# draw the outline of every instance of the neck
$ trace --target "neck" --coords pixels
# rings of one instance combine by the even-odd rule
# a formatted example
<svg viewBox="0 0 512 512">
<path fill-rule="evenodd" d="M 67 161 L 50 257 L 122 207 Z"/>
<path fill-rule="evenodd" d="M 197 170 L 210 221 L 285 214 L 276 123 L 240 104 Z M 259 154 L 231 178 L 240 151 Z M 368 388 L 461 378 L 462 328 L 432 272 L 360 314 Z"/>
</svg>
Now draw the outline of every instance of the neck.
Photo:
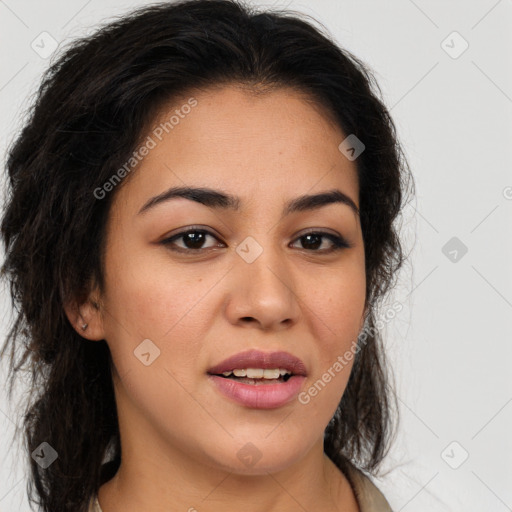
<svg viewBox="0 0 512 512">
<path fill-rule="evenodd" d="M 101 487 L 98 496 L 102 512 L 133 512 L 143 510 L 158 512 L 178 510 L 193 512 L 204 510 L 215 512 L 230 510 L 242 510 L 250 512 L 294 512 L 298 510 L 313 510 L 358 512 L 359 508 L 348 480 L 323 452 L 323 443 L 318 442 L 303 460 L 292 466 L 277 472 L 257 475 L 242 475 L 195 463 L 190 457 L 167 459 L 167 463 L 162 463 L 162 458 L 147 452 L 140 456 L 123 451 L 123 460 L 115 476 Z"/>
</svg>

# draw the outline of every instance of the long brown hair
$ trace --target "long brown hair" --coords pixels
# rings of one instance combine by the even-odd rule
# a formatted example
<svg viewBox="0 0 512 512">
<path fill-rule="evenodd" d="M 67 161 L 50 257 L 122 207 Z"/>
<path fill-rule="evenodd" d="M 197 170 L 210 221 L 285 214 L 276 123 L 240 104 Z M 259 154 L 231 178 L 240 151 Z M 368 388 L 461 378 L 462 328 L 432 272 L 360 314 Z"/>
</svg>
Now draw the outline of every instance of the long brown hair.
<svg viewBox="0 0 512 512">
<path fill-rule="evenodd" d="M 386 453 L 393 429 L 392 412 L 396 402 L 388 376 L 376 320 L 376 309 L 393 284 L 404 257 L 395 222 L 412 179 L 391 118 L 381 99 L 377 83 L 367 67 L 312 24 L 289 12 L 258 12 L 238 2 L 227 0 L 192 0 L 147 6 L 104 26 L 93 35 L 73 42 L 46 72 L 24 128 L 8 150 L 8 196 L 0 229 L 7 254 L 2 270 L 9 285 L 16 316 L 1 351 L 2 358 L 10 351 L 9 367 L 10 375 L 9 398 L 18 371 L 29 369 L 30 393 L 22 413 L 26 458 L 32 471 L 27 494 L 46 512 L 85 512 L 87 500 L 118 470 L 121 454 L 118 420 L 111 378 L 111 357 L 106 341 L 91 343 L 80 337 L 68 322 L 62 306 L 72 298 L 85 298 L 92 282 L 103 286 L 102 252 L 104 248 L 105 225 L 115 190 L 100 199 L 94 194 L 130 156 L 161 104 L 189 90 L 231 82 L 270 87 L 291 87 L 300 90 L 326 109 L 345 134 L 354 134 L 366 147 L 356 161 L 360 192 L 360 217 L 364 241 L 367 284 L 367 337 L 357 352 L 349 382 L 338 408 L 325 433 L 325 452 L 342 471 L 348 463 L 370 472 L 375 471 Z M 58 458 L 44 469 L 30 455 L 44 441 L 58 452 Z"/>
</svg>

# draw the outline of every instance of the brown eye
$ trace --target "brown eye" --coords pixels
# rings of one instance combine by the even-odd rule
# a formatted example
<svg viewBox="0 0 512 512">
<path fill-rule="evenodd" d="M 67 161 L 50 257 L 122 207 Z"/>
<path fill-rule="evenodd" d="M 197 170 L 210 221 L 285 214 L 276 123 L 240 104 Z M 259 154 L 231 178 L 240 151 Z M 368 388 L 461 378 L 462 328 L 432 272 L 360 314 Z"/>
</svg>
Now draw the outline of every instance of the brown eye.
<svg viewBox="0 0 512 512">
<path fill-rule="evenodd" d="M 217 240 L 217 239 L 213 234 L 206 230 L 190 229 L 189 230 L 176 234 L 171 237 L 164 239 L 160 243 L 178 252 L 198 252 L 212 247 L 204 247 L 205 242 L 208 237 L 211 237 Z M 181 241 L 183 246 L 176 245 L 176 241 Z"/>
<path fill-rule="evenodd" d="M 163 240 L 159 243 L 168 247 L 173 251 L 192 254 L 208 250 L 220 246 L 216 245 L 205 247 L 206 240 L 210 237 L 218 241 L 217 237 L 207 230 L 201 229 L 188 229 Z M 296 240 L 301 242 L 302 248 L 310 252 L 317 252 L 320 254 L 325 254 L 352 247 L 345 239 L 331 233 L 314 231 L 300 236 Z M 325 243 L 325 239 L 330 240 L 330 247 L 322 248 Z M 182 243 L 179 246 L 177 242 Z"/>
<path fill-rule="evenodd" d="M 297 240 L 301 240 L 302 245 L 304 249 L 308 249 L 314 252 L 324 253 L 328 253 L 351 247 L 351 245 L 343 238 L 333 234 L 324 232 L 310 232 L 299 237 Z M 332 243 L 330 248 L 318 250 L 322 245 L 323 243 L 323 239 L 328 239 Z"/>
</svg>

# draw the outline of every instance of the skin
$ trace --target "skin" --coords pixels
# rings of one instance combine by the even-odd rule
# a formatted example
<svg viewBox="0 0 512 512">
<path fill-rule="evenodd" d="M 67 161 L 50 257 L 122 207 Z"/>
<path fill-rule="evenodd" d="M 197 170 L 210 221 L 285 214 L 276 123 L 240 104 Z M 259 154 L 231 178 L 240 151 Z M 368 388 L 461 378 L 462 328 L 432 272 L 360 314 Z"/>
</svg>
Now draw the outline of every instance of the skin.
<svg viewBox="0 0 512 512">
<path fill-rule="evenodd" d="M 364 248 L 359 216 L 345 204 L 336 203 L 281 218 L 283 203 L 296 197 L 338 188 L 360 206 L 356 165 L 341 154 L 337 146 L 346 137 L 319 106 L 292 89 L 278 89 L 258 96 L 234 85 L 193 93 L 199 103 L 157 144 L 116 191 L 107 227 L 104 292 L 93 289 L 86 303 L 65 309 L 78 332 L 88 340 L 106 340 L 113 356 L 113 373 L 122 444 L 122 463 L 116 476 L 99 489 L 99 502 L 104 512 L 245 510 L 251 512 L 334 510 L 359 511 L 348 480 L 323 452 L 323 431 L 334 413 L 346 387 L 352 365 L 348 364 L 305 406 L 296 399 L 283 407 L 267 410 L 244 407 L 222 396 L 209 381 L 206 370 L 229 356 L 253 347 L 266 352 L 285 350 L 301 358 L 309 371 L 302 390 L 307 390 L 356 340 L 364 319 L 365 291 Z M 241 211 L 215 210 L 185 198 L 172 199 L 139 214 L 143 204 L 172 186 L 212 187 L 240 197 Z M 211 232 L 201 244 L 187 244 L 187 239 L 177 238 L 173 243 L 190 254 L 176 252 L 160 241 L 196 225 Z M 343 236 L 352 247 L 322 254 L 334 245 L 325 237 L 310 241 L 301 237 L 309 227 Z M 250 265 L 236 253 L 237 245 L 251 235 L 264 250 Z M 159 348 L 161 355 L 146 367 L 133 352 L 147 338 Z M 236 454 L 250 441 L 262 457 L 254 466 L 245 465 Z M 168 119 L 191 95 L 160 110 L 161 119 Z M 89 325 L 85 332 L 79 328 L 84 321 Z"/>
</svg>

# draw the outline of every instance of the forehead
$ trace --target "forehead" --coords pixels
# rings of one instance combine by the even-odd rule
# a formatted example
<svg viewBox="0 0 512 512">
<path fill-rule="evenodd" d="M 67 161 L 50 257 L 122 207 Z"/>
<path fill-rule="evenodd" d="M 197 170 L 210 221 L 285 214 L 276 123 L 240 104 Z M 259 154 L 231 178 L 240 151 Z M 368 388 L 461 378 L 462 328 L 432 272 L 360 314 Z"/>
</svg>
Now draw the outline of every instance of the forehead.
<svg viewBox="0 0 512 512">
<path fill-rule="evenodd" d="M 358 206 L 358 185 L 356 164 L 344 157 L 337 147 L 346 136 L 318 104 L 293 89 L 283 88 L 256 95 L 235 85 L 204 91 L 193 91 L 170 102 L 160 109 L 143 140 L 151 147 L 141 160 L 126 186 L 131 198 L 139 203 L 145 198 L 159 193 L 172 186 L 203 186 L 229 190 L 248 201 L 262 199 L 269 201 L 274 197 L 282 203 L 282 196 L 289 197 L 335 187 L 343 189 Z"/>
</svg>

